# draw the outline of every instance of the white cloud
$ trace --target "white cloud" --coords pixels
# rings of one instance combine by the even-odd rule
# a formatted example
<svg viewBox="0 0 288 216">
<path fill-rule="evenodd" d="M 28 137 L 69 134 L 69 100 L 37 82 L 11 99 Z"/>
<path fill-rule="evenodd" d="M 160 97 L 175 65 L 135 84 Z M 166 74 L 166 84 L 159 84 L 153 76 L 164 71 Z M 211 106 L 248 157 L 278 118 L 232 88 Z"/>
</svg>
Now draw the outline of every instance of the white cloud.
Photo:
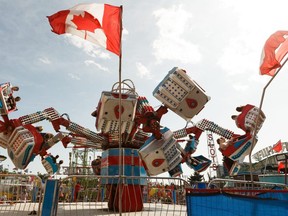
<svg viewBox="0 0 288 216">
<path fill-rule="evenodd" d="M 158 26 L 159 30 L 159 35 L 157 39 L 153 43 L 154 54 L 158 62 L 160 62 L 163 60 L 174 60 L 179 61 L 183 63 L 198 63 L 201 59 L 201 55 L 197 45 L 183 39 L 184 34 L 187 27 L 191 19 L 192 15 L 186 11 L 182 9 L 182 5 L 178 6 L 173 6 L 168 9 L 163 8 L 154 12 L 154 16 L 156 17 L 157 21 L 156 25 Z"/>
<path fill-rule="evenodd" d="M 249 85 L 247 85 L 240 83 L 235 83 L 231 86 L 237 91 L 246 91 L 249 87 Z"/>
<path fill-rule="evenodd" d="M 88 55 L 92 57 L 97 57 L 103 59 L 109 59 L 111 58 L 108 52 L 109 51 L 102 52 L 102 48 L 96 45 L 95 45 L 88 41 L 82 39 L 82 38 L 69 34 L 65 34 L 65 36 L 67 39 L 67 41 L 76 47 L 81 49 Z"/>
<path fill-rule="evenodd" d="M 72 73 L 68 73 L 68 76 L 73 79 L 76 80 L 80 80 L 80 78 L 78 74 Z"/>
<path fill-rule="evenodd" d="M 259 68 L 260 56 L 256 49 L 255 51 L 255 46 L 251 45 L 251 42 L 243 36 L 240 35 L 236 37 L 229 40 L 227 45 L 223 50 L 222 55 L 220 55 L 217 63 L 219 67 L 221 67 L 227 75 L 231 76 L 239 74 L 252 74 L 256 72 Z M 259 61 L 255 61 L 256 58 Z"/>
<path fill-rule="evenodd" d="M 126 40 L 126 37 L 124 36 L 129 35 L 129 31 L 125 28 L 123 26 L 122 35 L 122 40 Z"/>
<path fill-rule="evenodd" d="M 46 64 L 51 64 L 51 61 L 46 57 L 41 57 L 43 58 L 39 58 L 38 60 L 43 63 Z"/>
<path fill-rule="evenodd" d="M 287 28 L 287 21 L 282 18 L 286 8 L 278 6 L 282 4 L 272 4 L 268 1 L 253 1 L 245 0 L 236 3 L 229 0 L 221 0 L 233 13 L 237 19 L 235 25 L 238 31 L 234 31 L 234 37 L 226 42 L 226 46 L 222 49 L 224 50 L 219 57 L 218 64 L 224 71 L 227 75 L 232 76 L 239 74 L 247 74 L 248 79 L 252 80 L 251 76 L 255 74 L 259 75 L 260 60 L 263 46 L 265 42 L 271 34 L 278 30 L 280 30 L 284 27 Z M 273 17 L 266 15 L 271 13 L 271 11 L 277 11 L 277 13 L 273 13 Z M 259 5 L 261 5 L 261 9 L 258 10 Z"/>
<path fill-rule="evenodd" d="M 138 62 L 136 62 L 136 66 L 139 73 L 138 75 L 141 77 L 139 78 L 152 79 L 152 76 L 150 72 L 142 63 Z"/>
<path fill-rule="evenodd" d="M 97 67 L 99 69 L 103 71 L 107 71 L 108 73 L 109 69 L 107 68 L 102 66 L 98 63 L 94 62 L 96 61 L 91 60 L 87 60 L 84 62 L 86 66 L 93 65 Z"/>
</svg>

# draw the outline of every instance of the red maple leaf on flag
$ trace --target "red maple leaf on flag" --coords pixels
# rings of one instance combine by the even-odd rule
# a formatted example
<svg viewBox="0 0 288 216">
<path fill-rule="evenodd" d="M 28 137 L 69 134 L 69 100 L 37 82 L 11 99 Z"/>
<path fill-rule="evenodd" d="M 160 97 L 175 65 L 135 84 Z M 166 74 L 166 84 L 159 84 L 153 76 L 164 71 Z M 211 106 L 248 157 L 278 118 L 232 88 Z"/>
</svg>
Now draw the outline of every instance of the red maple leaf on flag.
<svg viewBox="0 0 288 216">
<path fill-rule="evenodd" d="M 80 13 L 80 15 L 74 15 L 72 20 L 71 21 L 77 26 L 77 30 L 83 30 L 93 32 L 98 28 L 101 28 L 101 25 L 99 21 L 92 16 L 92 15 L 85 11 L 83 17 Z"/>
</svg>

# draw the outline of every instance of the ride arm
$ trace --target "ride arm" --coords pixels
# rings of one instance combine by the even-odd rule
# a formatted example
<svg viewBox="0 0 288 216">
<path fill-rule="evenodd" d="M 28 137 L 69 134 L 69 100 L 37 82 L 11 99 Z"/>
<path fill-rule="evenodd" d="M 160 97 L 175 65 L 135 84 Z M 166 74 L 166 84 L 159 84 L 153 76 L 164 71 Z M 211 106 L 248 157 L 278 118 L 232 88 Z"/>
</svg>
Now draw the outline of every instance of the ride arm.
<svg viewBox="0 0 288 216">
<path fill-rule="evenodd" d="M 92 147 L 98 149 L 102 149 L 102 147 L 101 143 L 96 143 L 84 137 L 77 136 L 76 134 L 70 134 L 70 135 L 66 137 L 67 139 L 63 141 L 67 143 L 63 144 L 67 146 L 70 142 L 71 143 L 75 145 L 74 148 L 87 148 Z"/>
<path fill-rule="evenodd" d="M 148 133 L 152 133 L 157 140 L 161 139 L 162 135 L 160 131 L 160 121 L 163 115 L 167 113 L 169 109 L 165 106 L 161 106 L 155 111 L 146 98 L 147 97 L 142 96 L 138 97 L 137 106 L 137 110 L 136 114 L 135 123 L 137 126 L 141 124 L 143 125 L 142 129 L 143 131 Z"/>
<path fill-rule="evenodd" d="M 6 127 L 4 123 L 5 122 L 0 121 L 0 133 L 5 132 L 6 131 Z"/>
<path fill-rule="evenodd" d="M 194 136 L 196 140 L 199 140 L 200 137 L 203 132 L 203 130 L 195 126 L 192 126 L 194 127 L 184 128 L 173 132 L 175 140 L 176 139 L 178 139 L 183 138 L 189 135 L 189 134 L 193 134 L 196 136 Z"/>
<path fill-rule="evenodd" d="M 187 162 L 185 163 L 189 163 L 190 160 L 191 162 L 191 155 L 196 151 L 199 140 L 200 137 L 203 132 L 204 131 L 200 129 L 195 126 L 191 126 L 193 127 L 185 128 L 181 129 L 173 132 L 174 138 L 178 140 L 176 141 L 179 142 L 186 141 L 186 144 L 184 150 L 178 142 L 177 148 L 180 150 L 182 157 L 182 163 Z M 187 140 L 180 140 L 178 139 L 186 137 L 189 136 L 189 139 Z M 195 135 L 190 135 L 193 134 Z"/>
<path fill-rule="evenodd" d="M 196 123 L 196 127 L 203 131 L 206 130 L 211 131 L 211 132 L 223 137 L 227 139 L 230 139 L 234 137 L 234 132 L 231 131 L 227 129 L 225 129 L 218 125 L 213 122 L 206 119 L 203 119 Z"/>
<path fill-rule="evenodd" d="M 43 156 L 47 155 L 47 150 L 53 146 L 60 141 L 62 141 L 66 139 L 68 135 L 69 134 L 61 133 L 63 132 L 58 132 L 56 135 L 50 138 L 49 138 L 45 141 L 43 143 L 40 149 L 39 155 L 42 157 L 45 157 Z M 43 136 L 47 135 L 49 134 L 43 133 L 40 134 Z"/>
<path fill-rule="evenodd" d="M 107 140 L 102 136 L 96 133 L 73 122 L 62 117 L 60 117 L 56 119 L 51 121 L 52 124 L 55 131 L 59 131 L 60 130 L 60 126 L 64 126 L 67 130 L 72 132 L 77 135 L 74 136 L 77 137 L 75 136 L 82 137 L 83 137 L 90 141 L 94 143 L 98 143 L 103 144 L 107 142 Z M 75 138 L 74 140 L 76 141 Z"/>
<path fill-rule="evenodd" d="M 66 119 L 61 116 L 60 115 L 54 108 L 49 108 L 42 111 L 20 117 L 19 119 L 23 125 L 31 124 L 39 122 L 45 120 L 49 120 L 52 124 L 53 127 L 56 132 L 59 132 L 60 128 L 60 126 L 63 126 L 68 130 L 78 135 L 86 138 L 94 143 L 98 143 L 103 144 L 107 142 L 105 138 L 102 136 L 92 131 Z M 64 147 L 69 142 L 69 138 L 63 139 L 64 143 Z"/>
<path fill-rule="evenodd" d="M 199 143 L 199 139 L 203 131 L 207 130 L 229 139 L 234 139 L 234 137 L 239 135 L 233 135 L 235 134 L 231 131 L 223 128 L 213 122 L 212 122 L 208 120 L 204 119 L 200 121 L 194 126 L 176 131 L 173 132 L 175 138 L 177 139 L 185 137 L 189 135 L 189 140 L 185 140 L 186 144 L 184 149 L 179 145 L 178 144 L 178 148 L 181 152 L 182 158 L 183 156 L 182 163 L 186 162 L 187 165 L 194 170 L 199 172 L 204 170 L 208 168 L 211 163 L 211 161 L 207 158 L 201 155 L 200 156 L 192 157 L 192 154 L 196 151 L 198 143 Z M 182 140 L 178 140 L 178 142 L 180 141 Z M 195 135 L 190 135 L 193 134 Z"/>
</svg>

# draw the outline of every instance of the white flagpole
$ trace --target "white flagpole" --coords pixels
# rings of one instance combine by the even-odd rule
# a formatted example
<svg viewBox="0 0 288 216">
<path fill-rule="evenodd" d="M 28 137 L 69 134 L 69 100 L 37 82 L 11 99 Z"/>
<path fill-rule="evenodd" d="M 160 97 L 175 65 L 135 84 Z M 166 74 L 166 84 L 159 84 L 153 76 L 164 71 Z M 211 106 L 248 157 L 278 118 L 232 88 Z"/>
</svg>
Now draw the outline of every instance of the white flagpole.
<svg viewBox="0 0 288 216">
<path fill-rule="evenodd" d="M 259 122 L 260 114 L 261 110 L 262 112 L 262 107 L 264 100 L 264 98 L 266 90 L 271 83 L 277 75 L 281 70 L 288 60 L 288 58 L 286 58 L 286 59 L 281 66 L 276 72 L 274 75 L 268 82 L 263 89 L 262 93 L 261 102 L 260 100 L 259 110 L 258 114 L 256 118 L 256 122 L 254 131 L 252 141 L 252 146 L 249 155 L 250 173 L 251 182 L 253 183 L 252 163 L 252 161 L 251 157 L 253 148 L 252 147 L 254 146 L 256 139 L 256 133 Z"/>
</svg>

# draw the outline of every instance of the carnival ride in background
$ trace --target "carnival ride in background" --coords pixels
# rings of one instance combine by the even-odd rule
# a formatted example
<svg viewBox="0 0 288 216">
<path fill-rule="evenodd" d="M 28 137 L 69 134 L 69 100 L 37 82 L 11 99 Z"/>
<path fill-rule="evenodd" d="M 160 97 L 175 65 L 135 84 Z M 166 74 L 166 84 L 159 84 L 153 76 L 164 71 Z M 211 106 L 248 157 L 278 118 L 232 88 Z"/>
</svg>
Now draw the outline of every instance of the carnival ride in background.
<svg viewBox="0 0 288 216">
<path fill-rule="evenodd" d="M 231 176 L 237 174 L 239 165 L 255 146 L 257 139 L 257 134 L 265 119 L 264 113 L 256 107 L 249 104 L 235 109 L 240 113 L 231 117 L 236 121 L 236 126 L 244 131 L 244 135 L 239 135 L 230 130 L 223 128 L 209 120 L 203 119 L 191 126 L 173 132 L 167 127 L 161 125 L 161 118 L 170 110 L 188 122 L 203 109 L 210 98 L 198 84 L 188 76 L 185 70 L 175 67 L 167 75 L 154 90 L 153 95 L 163 104 L 156 110 L 150 105 L 146 97 L 138 95 L 131 80 L 124 80 L 120 83 L 115 83 L 110 91 L 103 91 L 97 107 L 92 114 L 96 119 L 96 125 L 97 133 L 85 128 L 70 120 L 67 114 L 59 114 L 53 107 L 14 119 L 9 119 L 9 114 L 17 109 L 17 103 L 20 97 L 13 97 L 18 88 L 10 83 L 3 83 L 0 87 L 0 112 L 3 119 L 0 123 L 0 147 L 7 149 L 9 157 L 17 169 L 25 169 L 34 158 L 39 155 L 46 170 L 51 175 L 57 171 L 62 161 L 57 162 L 57 157 L 50 154 L 48 150 L 60 141 L 66 149 L 68 143 L 85 148 L 94 148 L 103 150 L 101 160 L 95 161 L 93 165 L 95 174 L 109 176 L 119 175 L 119 164 L 121 160 L 124 166 L 123 174 L 127 176 L 154 176 L 168 171 L 171 177 L 177 176 L 182 173 L 181 163 L 185 163 L 191 168 L 199 172 L 206 170 L 211 165 L 211 160 L 202 155 L 194 156 L 201 134 L 206 130 L 222 137 L 216 141 L 221 145 L 219 149 L 223 156 L 223 161 Z M 56 133 L 44 133 L 42 127 L 32 125 L 47 119 L 52 125 Z M 184 149 L 177 140 L 186 139 L 186 144 Z M 111 180 L 107 179 L 103 184 L 116 184 Z M 142 185 L 146 183 L 139 181 L 135 183 Z M 123 156 L 123 160 L 118 159 Z"/>
</svg>

